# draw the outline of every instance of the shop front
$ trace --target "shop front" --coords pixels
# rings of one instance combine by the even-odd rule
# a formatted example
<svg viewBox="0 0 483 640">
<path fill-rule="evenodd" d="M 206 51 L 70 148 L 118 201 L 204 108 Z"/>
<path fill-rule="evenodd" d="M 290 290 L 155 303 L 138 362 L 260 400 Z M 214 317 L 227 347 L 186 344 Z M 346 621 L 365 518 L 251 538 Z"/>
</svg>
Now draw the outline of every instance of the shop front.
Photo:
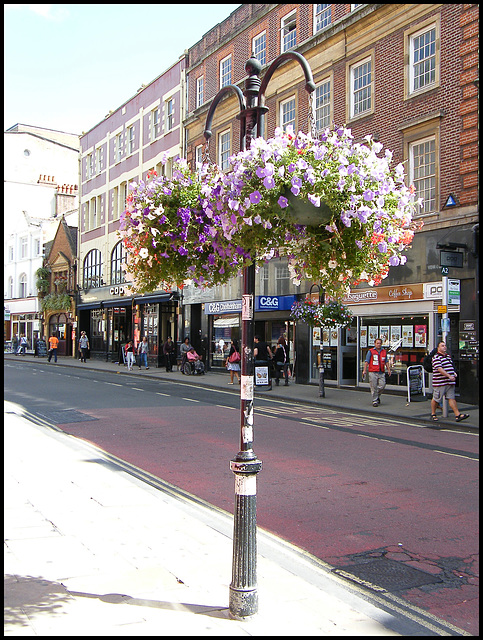
<svg viewBox="0 0 483 640">
<path fill-rule="evenodd" d="M 387 386 L 402 390 L 408 385 L 407 372 L 408 367 L 421 364 L 425 354 L 437 344 L 442 332 L 441 316 L 438 312 L 442 297 L 442 282 L 416 284 L 353 290 L 342 301 L 349 306 L 354 316 L 352 324 L 349 328 L 328 331 L 315 328 L 312 332 L 311 381 L 317 383 L 319 376 L 317 356 L 321 351 L 325 381 L 336 385 L 367 386 L 362 380 L 363 365 L 368 349 L 373 347 L 376 339 L 381 338 L 384 348 L 390 351 L 390 357 L 393 363 L 393 371 Z M 454 337 L 456 341 L 460 306 L 454 305 L 449 308 L 450 326 L 455 329 Z"/>
<path fill-rule="evenodd" d="M 129 340 L 133 340 L 136 346 L 143 337 L 147 335 L 149 348 L 148 365 L 154 367 L 162 366 L 164 359 L 162 346 L 170 334 L 173 340 L 177 339 L 177 321 L 178 303 L 175 293 L 165 292 L 156 295 L 135 297 L 127 295 L 129 287 L 117 286 L 104 291 L 99 290 L 98 299 L 81 302 L 78 306 L 78 332 L 86 330 L 90 343 L 90 357 L 98 358 L 115 363 L 123 363 L 122 349 Z"/>
</svg>

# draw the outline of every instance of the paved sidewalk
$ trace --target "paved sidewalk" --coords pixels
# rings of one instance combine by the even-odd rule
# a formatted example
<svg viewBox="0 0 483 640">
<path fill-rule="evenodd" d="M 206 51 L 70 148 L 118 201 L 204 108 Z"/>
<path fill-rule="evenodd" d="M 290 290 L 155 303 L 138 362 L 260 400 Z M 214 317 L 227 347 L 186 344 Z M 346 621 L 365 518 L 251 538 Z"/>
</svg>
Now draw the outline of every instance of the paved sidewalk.
<svg viewBox="0 0 483 640">
<path fill-rule="evenodd" d="M 291 382 L 288 388 L 282 384 L 277 387 L 274 383 L 272 390 L 256 391 L 256 397 L 274 398 L 292 403 L 296 402 L 335 409 L 339 408 L 345 411 L 403 419 L 413 420 L 432 428 L 450 428 L 460 430 L 479 430 L 479 406 L 457 401 L 460 412 L 469 414 L 470 418 L 460 423 L 456 423 L 454 415 L 448 405 L 448 416 L 443 419 L 441 411 L 438 411 L 439 422 L 433 423 L 430 419 L 431 410 L 430 403 L 432 389 L 426 389 L 426 399 L 407 402 L 407 389 L 403 392 L 394 393 L 387 391 L 383 394 L 380 406 L 376 408 L 372 406 L 368 383 L 362 389 L 340 388 L 325 383 L 325 398 L 319 397 L 319 386 L 312 384 L 298 384 Z M 129 373 L 126 366 L 93 359 L 89 359 L 85 364 L 72 357 L 59 357 L 57 365 L 52 361 L 48 366 L 62 366 L 86 368 L 111 372 L 118 374 L 159 379 L 175 380 L 184 384 L 219 388 L 239 395 L 239 389 L 236 385 L 228 385 L 229 373 L 210 371 L 201 376 L 186 376 L 175 370 L 168 374 L 164 368 L 135 369 Z M 5 360 L 15 359 L 27 362 L 47 363 L 47 358 L 38 358 L 31 356 L 16 356 L 12 354 L 4 354 Z"/>
<path fill-rule="evenodd" d="M 330 572 L 330 567 L 264 531 L 258 530 L 258 581 L 259 611 L 251 620 L 232 621 L 228 612 L 232 546 L 232 517 L 212 507 L 168 494 L 130 475 L 97 448 L 60 431 L 26 421 L 19 405 L 5 402 L 5 577 L 4 636 L 321 636 L 468 635 L 393 597 L 370 596 Z"/>
</svg>

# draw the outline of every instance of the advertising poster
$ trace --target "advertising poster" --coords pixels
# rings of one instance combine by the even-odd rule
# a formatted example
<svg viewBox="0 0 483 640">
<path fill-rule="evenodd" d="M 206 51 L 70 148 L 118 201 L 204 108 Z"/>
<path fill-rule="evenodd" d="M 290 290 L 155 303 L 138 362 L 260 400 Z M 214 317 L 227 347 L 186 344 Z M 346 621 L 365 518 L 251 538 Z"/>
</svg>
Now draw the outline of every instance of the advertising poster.
<svg viewBox="0 0 483 640">
<path fill-rule="evenodd" d="M 325 346 L 330 346 L 330 330 L 328 329 L 323 329 L 322 332 L 322 345 Z"/>
<path fill-rule="evenodd" d="M 413 326 L 411 325 L 403 325 L 402 328 L 402 347 L 413 347 Z"/>
<path fill-rule="evenodd" d="M 321 334 L 321 330 L 320 327 L 315 327 L 311 330 L 313 331 L 312 342 L 313 346 L 316 347 L 320 347 Z"/>
<path fill-rule="evenodd" d="M 384 347 L 388 347 L 389 345 L 389 335 L 390 329 L 388 325 L 381 325 L 379 329 L 380 330 L 379 335 L 379 337 L 382 341 L 382 346 Z"/>
<path fill-rule="evenodd" d="M 330 329 L 330 346 L 337 346 L 338 344 L 338 330 L 336 329 Z"/>
<path fill-rule="evenodd" d="M 415 330 L 414 339 L 414 347 L 427 347 L 427 325 L 415 325 L 414 330 Z"/>
<path fill-rule="evenodd" d="M 360 331 L 360 347 L 363 348 L 367 347 L 368 332 L 368 328 L 365 326 L 361 326 Z"/>
<path fill-rule="evenodd" d="M 400 325 L 398 326 L 391 326 L 390 337 L 390 341 L 391 343 L 396 342 L 401 338 L 401 327 Z"/>
<path fill-rule="evenodd" d="M 378 326 L 369 326 L 369 337 L 368 346 L 372 347 L 375 343 L 375 341 L 379 336 L 378 330 Z"/>
</svg>

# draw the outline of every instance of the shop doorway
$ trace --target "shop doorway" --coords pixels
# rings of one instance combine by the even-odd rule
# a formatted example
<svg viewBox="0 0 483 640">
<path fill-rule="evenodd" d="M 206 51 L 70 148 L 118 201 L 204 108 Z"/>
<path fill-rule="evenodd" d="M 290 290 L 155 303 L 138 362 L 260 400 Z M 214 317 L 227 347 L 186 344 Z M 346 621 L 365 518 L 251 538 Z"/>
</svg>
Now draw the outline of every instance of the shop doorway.
<svg viewBox="0 0 483 640">
<path fill-rule="evenodd" d="M 339 331 L 339 335 L 340 343 L 338 351 L 338 368 L 339 374 L 338 385 L 346 385 L 355 386 L 357 374 L 357 329 L 356 320 L 354 320 L 353 325 Z"/>
</svg>

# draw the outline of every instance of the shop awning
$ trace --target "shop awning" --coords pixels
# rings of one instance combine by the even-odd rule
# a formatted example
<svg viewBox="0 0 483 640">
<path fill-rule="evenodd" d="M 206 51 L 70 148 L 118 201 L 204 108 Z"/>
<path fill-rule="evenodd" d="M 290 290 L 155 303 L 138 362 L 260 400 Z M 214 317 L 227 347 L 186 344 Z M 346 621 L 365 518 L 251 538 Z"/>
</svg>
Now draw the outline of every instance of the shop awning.
<svg viewBox="0 0 483 640">
<path fill-rule="evenodd" d="M 234 318 L 232 317 L 219 318 L 214 320 L 213 325 L 215 328 L 238 327 L 239 325 L 239 320 L 238 316 Z"/>
<path fill-rule="evenodd" d="M 160 302 L 167 301 L 173 298 L 174 293 L 170 292 L 165 292 L 165 293 L 149 295 L 139 296 L 134 298 L 134 304 L 152 304 Z"/>
</svg>

